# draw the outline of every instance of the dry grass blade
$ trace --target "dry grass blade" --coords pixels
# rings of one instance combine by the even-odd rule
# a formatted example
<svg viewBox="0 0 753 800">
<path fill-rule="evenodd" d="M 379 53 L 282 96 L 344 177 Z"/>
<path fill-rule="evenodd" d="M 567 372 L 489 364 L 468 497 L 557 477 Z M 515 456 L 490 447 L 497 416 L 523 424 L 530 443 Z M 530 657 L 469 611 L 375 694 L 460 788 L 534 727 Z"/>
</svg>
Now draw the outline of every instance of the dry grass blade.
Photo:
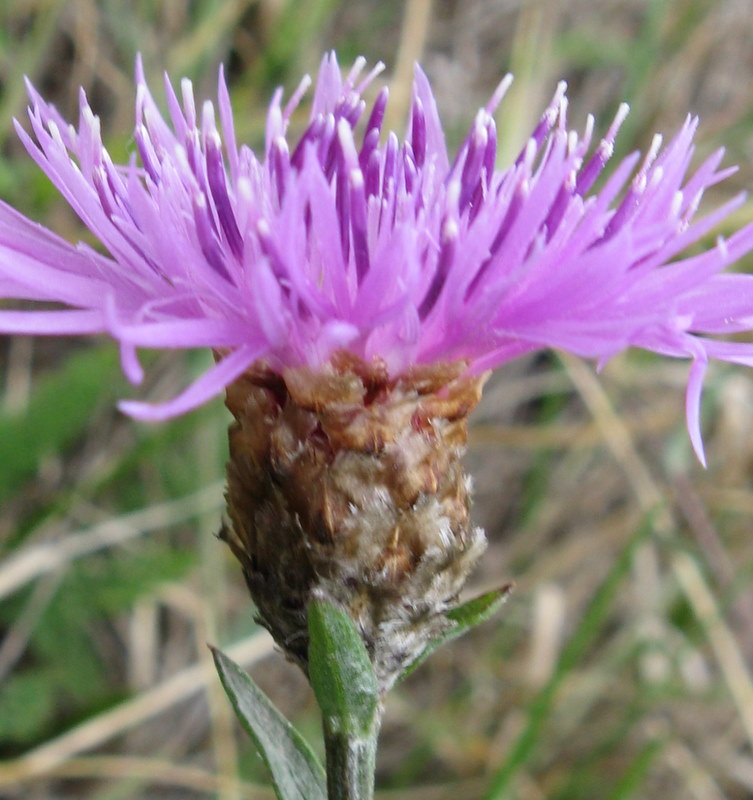
<svg viewBox="0 0 753 800">
<path fill-rule="evenodd" d="M 237 790 L 239 800 L 273 800 L 275 795 L 272 789 L 244 782 L 230 786 L 224 777 L 196 767 L 177 764 L 153 758 L 144 758 L 121 756 L 97 756 L 72 758 L 49 770 L 48 777 L 65 778 L 103 779 L 110 781 L 130 781 L 137 780 L 169 787 L 180 788 L 209 795 L 217 795 L 230 789 Z"/>
<path fill-rule="evenodd" d="M 407 0 L 395 65 L 394 76 L 391 87 L 390 103 L 386 113 L 385 126 L 387 130 L 400 130 L 404 122 L 410 100 L 414 64 L 421 59 L 428 34 L 432 8 L 432 0 Z"/>
<path fill-rule="evenodd" d="M 218 36 L 225 36 L 237 26 L 239 20 L 249 7 L 255 4 L 259 0 L 227 0 L 218 6 L 216 13 L 206 16 L 202 23 L 185 36 L 170 50 L 170 71 L 178 73 L 185 71 L 202 55 L 216 45 Z"/>
<path fill-rule="evenodd" d="M 102 744 L 107 741 L 164 712 L 178 703 L 186 700 L 204 689 L 216 679 L 215 671 L 206 663 L 191 666 L 133 698 L 84 722 L 76 727 L 36 748 L 18 759 L 0 765 L 0 786 L 10 786 L 39 777 L 77 755 Z M 227 648 L 226 652 L 229 658 L 245 666 L 258 662 L 273 652 L 273 642 L 266 633 L 257 633 Z"/>
<path fill-rule="evenodd" d="M 108 547 L 122 544 L 129 540 L 154 530 L 177 524 L 212 509 L 221 508 L 222 483 L 215 483 L 195 493 L 179 499 L 169 501 L 114 518 L 84 531 L 74 533 L 60 540 L 26 548 L 6 560 L 0 568 L 0 599 L 6 597 L 37 578 L 57 570 L 76 559 Z"/>
</svg>

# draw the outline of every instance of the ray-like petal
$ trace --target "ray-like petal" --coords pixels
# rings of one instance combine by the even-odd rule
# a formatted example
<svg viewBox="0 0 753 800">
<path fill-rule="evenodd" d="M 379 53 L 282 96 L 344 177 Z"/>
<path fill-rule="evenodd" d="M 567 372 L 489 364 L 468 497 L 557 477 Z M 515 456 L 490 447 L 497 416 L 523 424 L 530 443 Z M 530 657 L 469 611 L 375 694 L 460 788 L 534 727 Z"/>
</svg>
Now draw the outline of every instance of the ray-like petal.
<svg viewBox="0 0 753 800">
<path fill-rule="evenodd" d="M 121 411 L 138 419 L 153 421 L 160 421 L 183 414 L 196 408 L 223 391 L 226 386 L 245 372 L 262 352 L 247 346 L 243 346 L 224 358 L 206 372 L 179 395 L 162 404 L 152 404 L 136 401 L 122 401 L 118 404 Z"/>
<path fill-rule="evenodd" d="M 106 328 L 104 314 L 100 311 L 55 310 L 30 312 L 24 311 L 0 310 L 0 330 L 10 334 L 37 335 L 71 335 L 103 333 Z"/>
</svg>

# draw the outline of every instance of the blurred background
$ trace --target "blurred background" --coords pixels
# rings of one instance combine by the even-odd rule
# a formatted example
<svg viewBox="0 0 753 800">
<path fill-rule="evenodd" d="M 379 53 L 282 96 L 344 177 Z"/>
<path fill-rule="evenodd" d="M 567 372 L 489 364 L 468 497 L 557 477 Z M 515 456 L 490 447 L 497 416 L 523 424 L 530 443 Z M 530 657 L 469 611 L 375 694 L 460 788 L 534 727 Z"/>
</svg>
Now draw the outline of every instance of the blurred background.
<svg viewBox="0 0 753 800">
<path fill-rule="evenodd" d="M 743 368 L 712 367 L 704 395 L 703 423 L 709 466 L 704 472 L 692 455 L 684 425 L 686 366 L 633 353 L 617 358 L 597 376 L 593 366 L 554 353 L 516 362 L 498 370 L 475 417 L 467 463 L 475 478 L 476 518 L 491 540 L 471 592 L 514 580 L 518 586 L 497 620 L 443 649 L 396 689 L 388 701 L 378 768 L 379 796 L 393 800 L 654 800 L 742 800 L 753 795 L 753 375 Z M 116 347 L 102 340 L 0 338 L 0 797 L 4 800 L 193 798 L 272 799 L 264 767 L 235 722 L 210 665 L 206 642 L 217 643 L 245 665 L 290 718 L 319 745 L 318 713 L 305 681 L 257 628 L 238 567 L 215 535 L 220 523 L 228 415 L 219 400 L 189 415 L 154 427 L 119 416 L 113 402 L 135 392 L 120 375 Z M 304 72 L 315 72 L 324 49 L 336 48 L 343 65 L 360 54 L 385 61 L 392 90 L 391 125 L 403 131 L 413 61 L 420 59 L 433 84 L 452 149 L 505 71 L 517 78 L 497 117 L 503 162 L 519 150 L 561 77 L 570 83 L 570 124 L 581 128 L 587 112 L 595 112 L 602 133 L 622 99 L 633 109 L 617 142 L 617 155 L 648 146 L 656 129 L 671 135 L 690 110 L 701 115 L 697 158 L 722 145 L 740 169 L 708 202 L 716 203 L 753 184 L 753 4 L 748 0 L 433 0 L 165 0 L 4 0 L 0 7 L 0 197 L 74 241 L 88 235 L 16 141 L 11 118 L 25 116 L 24 74 L 73 121 L 77 116 L 77 88 L 84 85 L 112 153 L 122 159 L 132 148 L 134 56 L 141 52 L 158 99 L 162 72 L 193 78 L 198 96 L 215 98 L 218 63 L 226 64 L 240 139 L 259 146 L 267 101 L 278 84 L 291 92 Z M 208 354 L 146 354 L 150 377 L 139 397 L 168 396 L 206 366 Z M 753 206 L 746 204 L 716 237 L 753 218 Z"/>
</svg>

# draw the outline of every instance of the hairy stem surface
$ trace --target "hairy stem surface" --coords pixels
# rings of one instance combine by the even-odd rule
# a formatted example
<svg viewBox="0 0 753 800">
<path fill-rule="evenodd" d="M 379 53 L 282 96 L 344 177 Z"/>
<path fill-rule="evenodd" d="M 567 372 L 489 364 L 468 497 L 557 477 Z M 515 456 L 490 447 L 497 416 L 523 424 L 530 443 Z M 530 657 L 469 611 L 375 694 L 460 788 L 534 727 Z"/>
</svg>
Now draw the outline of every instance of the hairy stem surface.
<svg viewBox="0 0 753 800">
<path fill-rule="evenodd" d="M 366 738 L 351 736 L 331 730 L 325 719 L 324 726 L 328 796 L 329 800 L 372 800 L 374 792 L 374 782 L 379 721 L 375 722 L 371 734 Z"/>
</svg>

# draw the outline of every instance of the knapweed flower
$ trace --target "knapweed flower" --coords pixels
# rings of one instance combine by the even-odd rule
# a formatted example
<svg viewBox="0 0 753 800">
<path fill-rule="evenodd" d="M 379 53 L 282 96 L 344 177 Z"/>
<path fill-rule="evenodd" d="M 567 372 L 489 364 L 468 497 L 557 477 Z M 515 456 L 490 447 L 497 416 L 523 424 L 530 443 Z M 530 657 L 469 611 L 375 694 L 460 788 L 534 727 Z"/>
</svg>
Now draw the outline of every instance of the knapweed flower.
<svg viewBox="0 0 753 800">
<path fill-rule="evenodd" d="M 162 116 L 137 65 L 135 146 L 139 154 L 127 164 L 115 165 L 101 142 L 98 120 L 81 93 L 79 126 L 73 128 L 29 86 L 31 134 L 16 126 L 29 152 L 108 252 L 66 242 L 5 206 L 0 206 L 0 297 L 62 303 L 68 309 L 0 312 L 0 330 L 10 333 L 108 333 L 120 343 L 124 372 L 136 383 L 142 378 L 137 348 L 212 348 L 217 363 L 183 393 L 159 406 L 123 401 L 123 411 L 148 420 L 184 413 L 227 388 L 227 403 L 237 420 L 231 431 L 228 539 L 243 566 L 262 619 L 291 657 L 306 665 L 305 607 L 311 596 L 323 591 L 345 605 L 359 622 L 385 687 L 441 627 L 440 613 L 457 594 L 483 543 L 482 533 L 468 526 L 468 483 L 458 463 L 465 444 L 465 418 L 477 400 L 485 371 L 524 354 L 549 346 L 601 361 L 630 346 L 692 361 L 686 404 L 691 441 L 702 458 L 698 408 L 703 377 L 709 357 L 753 366 L 753 345 L 712 338 L 753 328 L 753 276 L 723 273 L 725 267 L 753 248 L 753 224 L 702 251 L 687 251 L 742 203 L 742 196 L 695 220 L 703 192 L 729 175 L 719 150 L 689 173 L 697 120 L 689 117 L 665 147 L 657 136 L 645 156 L 630 155 L 596 188 L 627 109 L 623 105 L 603 139 L 592 148 L 593 118 L 580 133 L 567 129 L 565 88 L 562 84 L 514 164 L 498 169 L 494 114 L 510 80 L 503 80 L 451 161 L 428 80 L 417 68 L 406 138 L 382 131 L 388 90 L 379 91 L 367 115 L 362 94 L 380 68 L 363 77 L 362 59 L 344 76 L 332 53 L 322 60 L 308 125 L 296 142 L 288 139 L 290 118 L 309 86 L 306 78 L 285 105 L 279 90 L 269 108 L 263 154 L 237 143 L 228 91 L 220 72 L 217 118 L 210 101 L 197 109 L 189 81 L 182 82 L 180 100 L 166 81 L 168 117 Z"/>
</svg>

